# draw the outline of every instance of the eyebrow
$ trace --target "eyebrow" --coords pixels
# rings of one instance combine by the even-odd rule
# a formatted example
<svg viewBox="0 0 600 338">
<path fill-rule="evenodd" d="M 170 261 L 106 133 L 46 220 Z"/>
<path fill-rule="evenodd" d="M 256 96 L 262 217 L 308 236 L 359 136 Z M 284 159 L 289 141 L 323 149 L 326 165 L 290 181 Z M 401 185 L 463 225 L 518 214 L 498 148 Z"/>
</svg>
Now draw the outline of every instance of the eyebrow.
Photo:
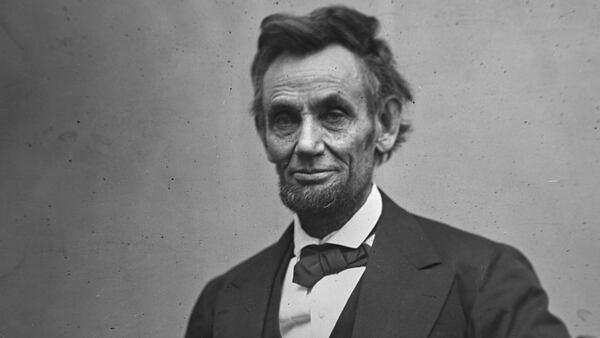
<svg viewBox="0 0 600 338">
<path fill-rule="evenodd" d="M 267 112 L 268 116 L 278 112 L 287 111 L 301 111 L 302 109 L 301 105 L 300 105 L 293 101 L 277 101 L 273 103 L 272 104 Z"/>
<path fill-rule="evenodd" d="M 339 107 L 345 110 L 346 112 L 354 114 L 355 110 L 350 102 L 342 96 L 337 93 L 332 93 L 320 98 L 318 98 L 311 102 L 311 106 L 315 106 L 317 108 L 324 108 Z"/>
<path fill-rule="evenodd" d="M 338 93 L 331 93 L 322 97 L 318 97 L 313 99 L 309 102 L 309 106 L 318 110 L 321 110 L 325 108 L 339 107 L 343 109 L 348 113 L 355 114 L 355 109 L 351 103 L 348 100 Z M 294 100 L 289 101 L 284 99 L 282 100 L 276 100 L 272 103 L 267 112 L 268 115 L 272 115 L 278 112 L 287 111 L 298 112 L 303 109 L 301 104 Z"/>
</svg>

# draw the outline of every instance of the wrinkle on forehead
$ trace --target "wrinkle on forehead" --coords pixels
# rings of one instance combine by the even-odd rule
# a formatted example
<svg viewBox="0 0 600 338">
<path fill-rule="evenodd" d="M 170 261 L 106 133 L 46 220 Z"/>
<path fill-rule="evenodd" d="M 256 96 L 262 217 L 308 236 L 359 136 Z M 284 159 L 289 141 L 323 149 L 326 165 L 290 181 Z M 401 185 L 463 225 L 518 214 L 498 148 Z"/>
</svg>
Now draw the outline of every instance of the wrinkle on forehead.
<svg viewBox="0 0 600 338">
<path fill-rule="evenodd" d="M 279 81 L 275 80 L 273 86 L 269 87 L 269 92 L 264 94 L 269 101 L 273 102 L 281 98 L 309 95 L 314 96 L 325 96 L 331 93 L 336 93 L 348 99 L 356 98 L 357 95 L 361 95 L 360 87 L 356 88 L 349 86 L 346 80 L 330 76 L 330 74 L 324 74 L 321 76 L 313 76 L 313 74 L 300 74 L 297 77 L 292 75 L 293 79 L 289 78 L 278 79 Z"/>
<path fill-rule="evenodd" d="M 300 56 L 284 55 L 278 58 L 269 68 L 263 80 L 264 88 L 263 98 L 265 106 L 279 98 L 307 95 L 337 93 L 350 99 L 357 99 L 363 96 L 364 91 L 362 74 L 359 62 L 355 56 L 343 47 L 334 45 L 314 54 L 307 56 Z"/>
</svg>

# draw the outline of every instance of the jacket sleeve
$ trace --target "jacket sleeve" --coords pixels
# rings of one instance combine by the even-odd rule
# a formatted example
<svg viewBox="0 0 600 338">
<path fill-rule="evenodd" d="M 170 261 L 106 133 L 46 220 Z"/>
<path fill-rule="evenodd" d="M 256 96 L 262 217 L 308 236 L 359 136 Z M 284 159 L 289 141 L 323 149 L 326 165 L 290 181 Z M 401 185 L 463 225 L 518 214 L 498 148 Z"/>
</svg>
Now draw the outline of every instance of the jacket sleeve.
<svg viewBox="0 0 600 338">
<path fill-rule="evenodd" d="M 185 335 L 186 338 L 198 338 L 213 337 L 213 325 L 216 302 L 218 293 L 223 283 L 223 277 L 219 277 L 210 281 L 205 287 L 201 293 L 193 309 L 190 317 Z"/>
<path fill-rule="evenodd" d="M 470 317 L 469 337 L 530 337 L 552 337 L 556 338 L 569 337 L 566 327 L 560 320 L 548 311 L 548 298 L 539 281 L 530 263 L 520 252 L 513 248 L 505 245 L 500 245 L 491 263 L 484 272 Z"/>
</svg>

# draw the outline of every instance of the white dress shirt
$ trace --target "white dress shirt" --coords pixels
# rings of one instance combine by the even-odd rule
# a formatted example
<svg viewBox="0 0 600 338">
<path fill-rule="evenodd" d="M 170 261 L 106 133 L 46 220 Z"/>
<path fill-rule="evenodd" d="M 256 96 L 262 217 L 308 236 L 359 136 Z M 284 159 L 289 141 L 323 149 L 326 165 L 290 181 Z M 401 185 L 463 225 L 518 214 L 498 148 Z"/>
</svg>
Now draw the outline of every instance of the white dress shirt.
<svg viewBox="0 0 600 338">
<path fill-rule="evenodd" d="M 302 228 L 298 216 L 294 214 L 294 255 L 289 262 L 283 283 L 279 314 L 279 320 L 280 330 L 283 338 L 310 337 L 329 337 L 341 313 L 351 294 L 365 270 L 365 266 L 346 269 L 336 274 L 325 276 L 310 289 L 292 282 L 294 266 L 298 262 L 301 249 L 308 245 L 330 243 L 357 249 L 363 242 L 372 245 L 375 234 L 370 235 L 382 212 L 382 200 L 378 188 L 373 184 L 369 196 L 363 205 L 342 228 L 328 235 L 321 240 L 310 236 Z"/>
</svg>

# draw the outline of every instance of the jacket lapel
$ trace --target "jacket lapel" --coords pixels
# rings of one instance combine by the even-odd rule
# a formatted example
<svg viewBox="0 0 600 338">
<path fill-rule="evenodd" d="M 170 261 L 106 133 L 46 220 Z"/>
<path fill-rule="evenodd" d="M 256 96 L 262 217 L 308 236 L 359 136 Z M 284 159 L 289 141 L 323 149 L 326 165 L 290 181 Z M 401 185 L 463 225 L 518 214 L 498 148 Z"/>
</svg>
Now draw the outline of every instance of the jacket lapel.
<svg viewBox="0 0 600 338">
<path fill-rule="evenodd" d="M 278 242 L 251 259 L 256 261 L 244 266 L 251 268 L 238 271 L 235 274 L 225 286 L 225 290 L 217 302 L 215 317 L 215 328 L 214 333 L 215 337 L 261 337 L 264 333 L 270 336 L 268 332 L 264 332 L 265 317 L 268 308 L 277 273 L 284 260 L 288 260 L 293 236 L 292 226 L 288 228 Z"/>
<path fill-rule="evenodd" d="M 366 269 L 357 307 L 355 326 L 353 337 L 427 337 L 437 317 L 452 283 L 454 274 L 452 269 L 444 265 L 415 218 L 392 202 L 386 195 L 382 193 L 383 211 L 377 225 L 377 232 Z"/>
</svg>

